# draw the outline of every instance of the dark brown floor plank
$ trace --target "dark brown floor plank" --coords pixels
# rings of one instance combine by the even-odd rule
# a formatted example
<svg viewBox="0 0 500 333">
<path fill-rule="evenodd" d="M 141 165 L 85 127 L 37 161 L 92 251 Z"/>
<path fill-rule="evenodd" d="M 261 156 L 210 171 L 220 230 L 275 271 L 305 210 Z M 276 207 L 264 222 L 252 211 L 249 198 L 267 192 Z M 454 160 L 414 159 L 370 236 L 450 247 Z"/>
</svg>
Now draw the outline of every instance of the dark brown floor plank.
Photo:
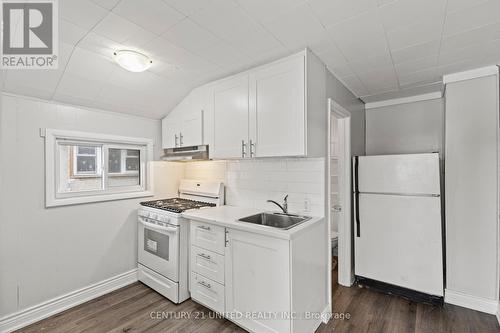
<svg viewBox="0 0 500 333">
<path fill-rule="evenodd" d="M 141 283 L 138 282 L 75 307 L 17 331 L 21 333 L 52 332 L 57 333 L 67 332 L 78 333 L 136 333 L 140 332 L 157 333 L 189 333 L 193 332 L 208 333 L 241 333 L 246 331 L 229 321 L 218 317 L 211 311 L 189 299 L 178 306 L 171 302 Z M 366 288 L 355 287 L 347 288 L 337 284 L 337 269 L 335 268 L 332 281 L 333 301 L 333 313 L 349 315 L 349 319 L 333 318 L 327 325 L 323 324 L 318 328 L 317 333 L 345 332 L 354 333 L 389 333 L 394 332 L 439 333 L 443 332 L 456 333 L 487 333 L 500 332 L 500 328 L 495 316 L 447 304 L 443 307 L 411 302 L 402 298 L 383 294 Z"/>
<path fill-rule="evenodd" d="M 150 292 L 150 289 L 146 286 L 140 283 L 135 283 L 128 286 L 124 287 L 72 308 L 41 321 L 26 327 L 21 330 L 23 333 L 46 332 L 68 332 L 69 326 L 72 326 L 78 320 L 84 319 L 95 314 L 104 312 L 109 308 L 129 298 L 140 294 L 144 294 Z"/>
</svg>

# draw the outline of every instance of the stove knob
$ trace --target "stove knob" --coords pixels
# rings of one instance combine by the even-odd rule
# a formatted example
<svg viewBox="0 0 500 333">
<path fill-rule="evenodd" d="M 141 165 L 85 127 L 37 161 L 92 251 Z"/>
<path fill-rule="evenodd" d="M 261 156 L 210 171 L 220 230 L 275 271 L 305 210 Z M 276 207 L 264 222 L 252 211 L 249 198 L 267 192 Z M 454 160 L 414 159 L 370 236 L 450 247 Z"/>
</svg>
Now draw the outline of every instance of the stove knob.
<svg viewBox="0 0 500 333">
<path fill-rule="evenodd" d="M 157 220 L 158 219 L 158 215 L 156 214 L 151 213 L 150 216 L 151 219 Z"/>
</svg>

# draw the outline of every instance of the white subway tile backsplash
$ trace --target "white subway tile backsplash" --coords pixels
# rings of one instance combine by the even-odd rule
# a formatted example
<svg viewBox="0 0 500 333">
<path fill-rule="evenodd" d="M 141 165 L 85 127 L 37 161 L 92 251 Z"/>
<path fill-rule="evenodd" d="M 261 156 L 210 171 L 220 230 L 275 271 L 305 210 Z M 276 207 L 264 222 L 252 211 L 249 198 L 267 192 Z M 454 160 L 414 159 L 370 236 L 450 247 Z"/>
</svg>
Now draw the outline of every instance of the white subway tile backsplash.
<svg viewBox="0 0 500 333">
<path fill-rule="evenodd" d="M 282 202 L 284 196 L 288 194 L 289 208 L 290 212 L 309 215 L 323 216 L 325 204 L 325 158 L 290 158 L 286 159 L 269 159 L 226 161 L 207 161 L 186 163 L 185 178 L 198 179 L 213 179 L 223 181 L 226 187 L 226 204 L 237 206 L 259 208 L 265 210 L 274 210 L 279 209 L 274 205 L 265 201 L 269 199 Z"/>
<path fill-rule="evenodd" d="M 212 180 L 216 180 L 225 182 L 226 178 L 226 167 L 227 169 L 226 161 L 201 161 L 199 162 L 192 162 L 186 163 L 185 173 L 185 177 L 189 179 Z"/>
</svg>

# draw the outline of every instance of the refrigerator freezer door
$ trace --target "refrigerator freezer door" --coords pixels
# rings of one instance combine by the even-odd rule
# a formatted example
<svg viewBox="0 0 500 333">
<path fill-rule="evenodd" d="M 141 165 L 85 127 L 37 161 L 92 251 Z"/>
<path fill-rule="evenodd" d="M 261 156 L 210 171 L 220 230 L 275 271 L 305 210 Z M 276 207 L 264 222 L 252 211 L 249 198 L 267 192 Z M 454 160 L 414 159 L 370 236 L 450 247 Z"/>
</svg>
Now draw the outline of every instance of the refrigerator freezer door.
<svg viewBox="0 0 500 333">
<path fill-rule="evenodd" d="M 392 195 L 360 194 L 359 199 L 359 229 L 360 233 L 359 237 L 355 237 L 355 274 L 367 278 L 437 296 L 443 296 L 442 230 L 441 225 L 441 205 L 439 197 L 396 196 Z"/>
<path fill-rule="evenodd" d="M 359 191 L 364 193 L 414 194 L 440 195 L 439 153 L 429 153 L 427 154 L 386 155 L 372 156 L 359 156 L 358 168 L 358 181 Z"/>
</svg>

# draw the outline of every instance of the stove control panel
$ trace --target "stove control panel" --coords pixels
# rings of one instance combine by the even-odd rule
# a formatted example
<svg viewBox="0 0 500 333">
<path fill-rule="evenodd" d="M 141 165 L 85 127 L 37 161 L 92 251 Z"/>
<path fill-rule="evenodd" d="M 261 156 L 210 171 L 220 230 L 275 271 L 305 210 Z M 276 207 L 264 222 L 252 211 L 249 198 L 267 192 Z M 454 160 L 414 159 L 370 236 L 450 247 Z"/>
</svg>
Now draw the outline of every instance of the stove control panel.
<svg viewBox="0 0 500 333">
<path fill-rule="evenodd" d="M 144 209 L 139 209 L 138 212 L 138 216 L 142 217 L 146 219 L 150 219 L 163 222 L 165 223 L 169 223 L 171 222 L 171 218 L 168 216 L 158 213 L 150 212 Z"/>
</svg>

